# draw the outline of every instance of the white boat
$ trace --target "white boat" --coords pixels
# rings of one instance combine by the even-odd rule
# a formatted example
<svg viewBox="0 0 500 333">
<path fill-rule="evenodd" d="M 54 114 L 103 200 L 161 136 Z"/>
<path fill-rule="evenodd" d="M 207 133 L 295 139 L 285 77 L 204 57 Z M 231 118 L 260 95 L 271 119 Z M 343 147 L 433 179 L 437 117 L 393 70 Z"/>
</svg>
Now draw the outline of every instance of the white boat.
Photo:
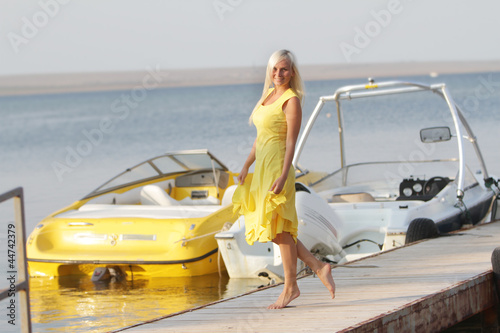
<svg viewBox="0 0 500 333">
<path fill-rule="evenodd" d="M 313 230 L 320 223 L 330 224 L 337 231 L 330 241 L 339 243 L 323 247 L 320 254 L 341 263 L 404 245 L 410 242 L 432 237 L 495 219 L 497 198 L 499 191 L 497 182 L 489 175 L 475 136 L 463 113 L 453 100 L 445 84 L 428 85 L 410 82 L 392 81 L 377 83 L 370 79 L 368 83 L 339 88 L 333 95 L 321 97 L 310 117 L 298 142 L 293 164 L 298 173 L 297 180 L 305 184 L 304 188 L 310 190 L 309 202 L 301 204 L 302 191 L 297 191 L 297 209 L 300 219 L 307 222 L 303 225 L 299 224 L 299 240 L 326 236 Z M 225 234 L 216 235 L 220 250 L 231 277 L 252 277 L 266 269 L 262 262 L 252 261 L 253 267 L 236 276 L 230 273 L 247 265 L 252 258 L 264 257 L 276 267 L 280 261 L 274 245 L 260 244 L 256 246 L 239 248 L 240 253 L 235 253 L 233 243 L 241 243 L 245 233 L 239 230 L 233 239 L 221 237 Z M 336 117 L 332 116 L 333 112 L 324 107 L 331 103 L 336 109 Z M 329 214 L 318 201 L 319 197 L 328 206 Z M 306 165 L 322 172 L 311 172 L 301 165 Z M 480 169 L 473 173 L 468 166 Z M 313 215 L 312 223 L 305 218 Z"/>
<path fill-rule="evenodd" d="M 227 269 L 230 278 L 252 278 L 259 277 L 272 283 L 283 281 L 283 269 L 279 246 L 271 242 L 263 243 L 256 242 L 249 246 L 245 239 L 245 228 L 244 217 L 240 217 L 228 230 L 215 234 L 219 249 Z M 340 254 L 342 250 L 337 239 L 338 229 L 341 228 L 340 220 L 336 218 L 335 213 L 330 208 L 327 202 L 316 194 L 312 189 L 300 183 L 296 183 L 296 206 L 299 223 L 298 231 L 301 242 L 313 253 L 321 258 L 336 254 Z M 304 267 L 302 262 L 298 261 L 297 269 L 299 273 Z"/>
</svg>

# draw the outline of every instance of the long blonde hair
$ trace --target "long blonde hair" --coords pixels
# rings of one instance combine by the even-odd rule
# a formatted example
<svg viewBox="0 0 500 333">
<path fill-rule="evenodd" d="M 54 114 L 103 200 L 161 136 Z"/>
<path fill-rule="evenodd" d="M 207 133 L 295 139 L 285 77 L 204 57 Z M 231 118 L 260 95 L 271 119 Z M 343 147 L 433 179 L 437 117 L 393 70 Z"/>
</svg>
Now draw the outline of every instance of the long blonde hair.
<svg viewBox="0 0 500 333">
<path fill-rule="evenodd" d="M 274 52 L 269 59 L 267 66 L 266 72 L 266 76 L 263 89 L 262 95 L 261 97 L 255 106 L 250 117 L 249 122 L 251 125 L 253 115 L 256 110 L 263 102 L 267 98 L 268 92 L 272 85 L 272 79 L 273 69 L 276 65 L 278 63 L 283 60 L 287 60 L 291 67 L 294 74 L 290 81 L 290 87 L 292 90 L 298 97 L 302 105 L 304 96 L 304 89 L 303 82 L 298 69 L 296 62 L 295 57 L 291 51 L 283 49 Z"/>
</svg>

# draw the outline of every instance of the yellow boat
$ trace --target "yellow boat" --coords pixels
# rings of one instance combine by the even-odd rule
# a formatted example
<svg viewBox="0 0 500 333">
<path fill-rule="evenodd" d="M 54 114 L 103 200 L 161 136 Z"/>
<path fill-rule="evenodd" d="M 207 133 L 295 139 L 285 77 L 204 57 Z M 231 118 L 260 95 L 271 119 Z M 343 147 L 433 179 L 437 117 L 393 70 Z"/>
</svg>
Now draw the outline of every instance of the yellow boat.
<svg viewBox="0 0 500 333">
<path fill-rule="evenodd" d="M 42 220 L 27 239 L 27 253 L 30 277 L 47 277 L 71 275 L 91 275 L 96 279 L 105 276 L 132 279 L 136 276 L 167 277 L 199 276 L 224 270 L 222 258 L 219 263 L 217 243 L 213 235 L 237 220 L 232 211 L 231 199 L 235 188 L 235 175 L 206 150 L 191 150 L 165 154 L 145 161 L 116 176 L 80 200 Z"/>
</svg>

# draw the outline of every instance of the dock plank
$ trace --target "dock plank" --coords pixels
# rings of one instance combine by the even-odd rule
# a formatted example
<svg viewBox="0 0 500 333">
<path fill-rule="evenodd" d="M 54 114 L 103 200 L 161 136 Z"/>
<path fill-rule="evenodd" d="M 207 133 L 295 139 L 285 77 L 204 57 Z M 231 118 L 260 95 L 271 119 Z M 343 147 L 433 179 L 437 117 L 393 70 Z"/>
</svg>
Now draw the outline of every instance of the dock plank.
<svg viewBox="0 0 500 333">
<path fill-rule="evenodd" d="M 265 309 L 281 294 L 282 286 L 276 286 L 213 304 L 191 311 L 115 331 L 138 332 L 330 332 L 402 331 L 439 331 L 493 305 L 495 301 L 491 268 L 491 254 L 500 243 L 500 222 L 494 222 L 463 231 L 456 235 L 424 241 L 373 256 L 350 264 L 358 268 L 335 267 L 333 271 L 337 289 L 336 298 L 331 300 L 327 291 L 318 278 L 311 276 L 298 280 L 301 296 L 292 302 L 289 307 L 279 310 Z"/>
</svg>

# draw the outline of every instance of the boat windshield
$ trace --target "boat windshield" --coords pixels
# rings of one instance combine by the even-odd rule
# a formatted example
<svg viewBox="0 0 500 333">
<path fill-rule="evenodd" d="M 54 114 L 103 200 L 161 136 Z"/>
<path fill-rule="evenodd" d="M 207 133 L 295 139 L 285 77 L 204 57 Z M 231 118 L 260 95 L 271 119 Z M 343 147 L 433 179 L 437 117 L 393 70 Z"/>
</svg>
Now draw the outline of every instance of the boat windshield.
<svg viewBox="0 0 500 333">
<path fill-rule="evenodd" d="M 183 172 L 187 172 L 204 169 L 217 169 L 227 171 L 227 168 L 207 151 L 184 151 L 186 152 L 171 153 L 152 158 L 126 170 L 102 185 L 85 197 L 85 198 L 113 189 L 156 178 L 160 178 L 172 174 Z"/>
<path fill-rule="evenodd" d="M 415 179 L 426 180 L 436 176 L 448 178 L 452 180 L 457 176 L 458 162 L 455 158 L 447 160 L 416 162 L 403 162 L 399 161 L 363 163 L 347 166 L 338 170 L 311 184 L 315 191 L 322 192 L 326 190 L 333 189 L 332 193 L 343 192 L 366 192 L 370 193 L 378 199 L 387 199 L 396 198 L 399 193 L 399 185 L 405 179 Z"/>
</svg>

